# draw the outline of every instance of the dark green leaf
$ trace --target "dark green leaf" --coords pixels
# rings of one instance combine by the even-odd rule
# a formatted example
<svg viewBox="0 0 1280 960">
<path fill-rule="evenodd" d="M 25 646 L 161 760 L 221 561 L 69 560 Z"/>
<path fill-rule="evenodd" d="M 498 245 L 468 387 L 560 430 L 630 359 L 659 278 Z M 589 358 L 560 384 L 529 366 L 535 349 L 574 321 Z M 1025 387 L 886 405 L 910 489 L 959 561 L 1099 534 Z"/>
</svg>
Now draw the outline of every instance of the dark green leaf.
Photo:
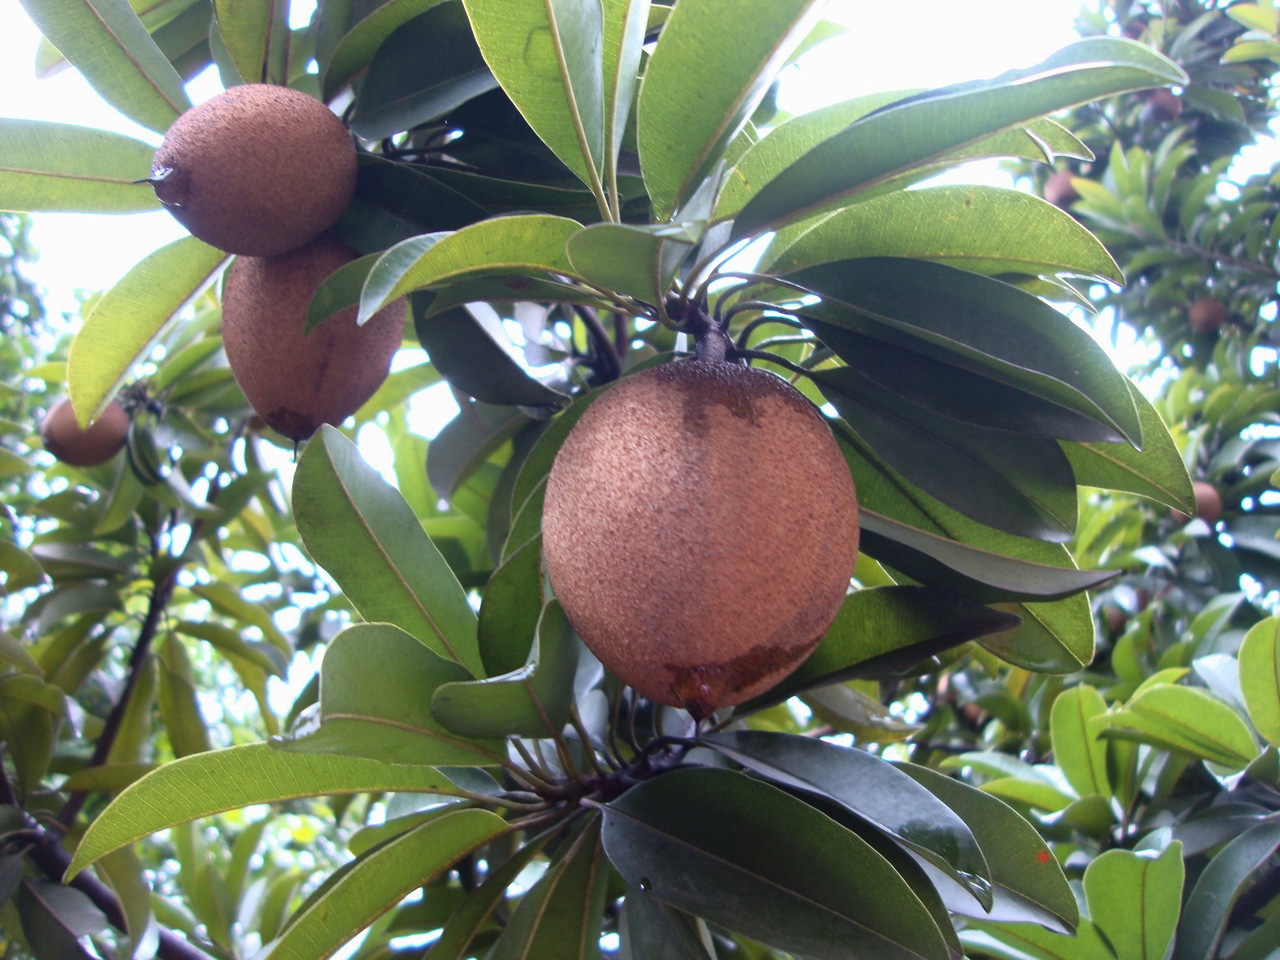
<svg viewBox="0 0 1280 960">
<path fill-rule="evenodd" d="M 542 610 L 543 585 L 540 537 L 535 537 L 506 558 L 487 583 L 478 616 L 478 637 L 481 654 L 488 676 L 498 676 L 518 670 L 527 662 Z"/>
<path fill-rule="evenodd" d="M 308 442 L 294 477 L 293 502 L 299 533 L 310 554 L 338 581 L 347 597 L 367 619 L 397 624 L 439 654 L 465 666 L 475 676 L 483 675 L 476 639 L 475 615 L 458 581 L 401 495 L 362 459 L 356 446 L 333 427 L 325 426 Z"/>
<path fill-rule="evenodd" d="M 710 768 L 685 768 L 666 773 L 630 789 L 605 809 L 604 842 L 609 858 L 628 883 L 646 895 L 776 946 L 818 960 L 853 960 L 857 958 L 949 958 L 946 945 L 926 908 L 892 867 L 864 841 L 808 805 L 774 787 L 734 772 Z"/>
<path fill-rule="evenodd" d="M 667 905 L 629 886 L 626 894 L 620 923 L 621 949 L 619 960 L 647 960 L 652 957 L 667 960 L 714 960 L 715 952 L 704 923 L 697 918 Z"/>
<path fill-rule="evenodd" d="M 442 2 L 442 0 L 390 0 L 369 9 L 350 0 L 344 0 L 343 9 L 331 0 L 326 0 L 323 14 L 319 19 L 320 31 L 331 30 L 335 32 L 350 27 L 344 34 L 316 40 L 322 78 L 323 99 L 328 101 L 359 74 L 366 70 L 380 47 L 397 28 Z M 363 17 L 351 24 L 351 15 L 358 8 Z"/>
<path fill-rule="evenodd" d="M 358 158 L 357 186 L 355 196 L 336 226 L 337 233 L 358 251 L 378 253 L 408 239 L 436 231 L 456 230 L 482 219 L 487 215 L 486 210 L 466 195 L 419 168 L 362 152 Z"/>
<path fill-rule="evenodd" d="M 1172 960 L 1199 960 L 1217 955 L 1233 906 L 1248 887 L 1256 872 L 1273 857 L 1280 846 L 1280 822 L 1267 822 L 1258 825 L 1236 837 L 1214 857 L 1200 875 L 1187 900 L 1180 919 Z"/>
<path fill-rule="evenodd" d="M 505 443 L 531 420 L 526 414 L 513 407 L 499 406 L 473 401 L 463 403 L 458 415 L 446 425 L 431 443 L 428 450 L 427 465 L 428 480 L 439 496 L 451 500 L 467 480 Z"/>
<path fill-rule="evenodd" d="M 22 879 L 16 897 L 23 934 L 35 955 L 42 960 L 89 960 L 93 956 L 80 944 L 78 937 L 99 933 L 107 924 L 106 918 L 83 892 L 40 879 Z"/>
</svg>

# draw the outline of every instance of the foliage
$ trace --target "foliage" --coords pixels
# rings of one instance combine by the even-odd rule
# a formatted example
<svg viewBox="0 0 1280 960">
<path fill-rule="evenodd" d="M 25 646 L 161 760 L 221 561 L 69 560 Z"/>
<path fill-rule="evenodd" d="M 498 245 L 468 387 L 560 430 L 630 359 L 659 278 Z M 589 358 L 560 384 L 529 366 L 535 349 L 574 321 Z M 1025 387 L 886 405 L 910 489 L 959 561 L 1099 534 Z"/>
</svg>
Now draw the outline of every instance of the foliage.
<svg viewBox="0 0 1280 960">
<path fill-rule="evenodd" d="M 1223 335 L 1214 350 L 1174 350 L 1171 389 L 1153 404 L 1053 302 L 1080 303 L 1085 286 L 1123 318 L 1149 316 L 1142 292 L 1195 261 L 1262 264 L 1274 213 L 1203 203 L 1222 178 L 1212 123 L 1232 118 L 1239 146 L 1270 115 L 1262 69 L 1218 66 L 1240 29 L 1214 10 L 1200 25 L 1123 4 L 1150 42 L 1092 35 L 1040 64 L 958 87 L 867 95 L 791 119 L 773 118 L 768 95 L 781 67 L 830 31 L 807 0 L 326 0 L 310 24 L 282 31 L 288 3 L 23 0 L 50 43 L 126 115 L 159 133 L 186 107 L 183 79 L 211 65 L 225 83 L 283 79 L 344 106 L 361 151 L 356 196 L 336 232 L 366 256 L 328 279 L 312 301 L 309 324 L 356 303 L 363 319 L 406 293 L 418 344 L 349 425 L 325 427 L 291 460 L 290 446 L 259 427 L 226 366 L 211 281 L 227 258 L 191 239 L 161 248 L 88 308 L 73 342 L 6 361 L 35 386 L 6 435 L 0 916 L 8 942 L 39 957 L 1264 955 L 1275 903 L 1260 903 L 1276 837 L 1276 622 L 1237 593 L 1241 571 L 1268 588 L 1269 423 L 1275 363 L 1258 365 L 1264 332 Z M 696 723 L 609 678 L 584 648 L 543 580 L 538 532 L 546 473 L 573 421 L 617 377 L 689 351 L 725 352 L 788 377 L 824 409 L 858 488 L 864 552 L 841 612 L 809 660 L 767 696 Z M 116 213 L 156 206 L 147 186 L 149 146 L 96 130 L 0 119 L 0 208 Z M 34 439 L 33 412 L 65 384 L 83 421 L 116 395 L 133 416 L 125 455 L 83 471 L 51 464 Z M 933 173 L 982 157 L 1057 164 L 1090 174 L 1077 219 L 1015 190 L 923 184 Z M 1194 509 L 1187 467 L 1240 477 L 1223 528 L 1178 526 L 1163 512 Z M 1138 90 L 1182 86 L 1185 132 L 1160 151 Z M 1109 610 L 1160 584 L 1120 636 L 1096 648 L 1087 589 Z M 459 413 L 429 439 L 412 411 L 442 380 Z M 1235 312 L 1268 301 L 1256 270 L 1224 275 Z M 1140 889 L 1146 910 L 1121 910 L 1122 892 Z"/>
</svg>

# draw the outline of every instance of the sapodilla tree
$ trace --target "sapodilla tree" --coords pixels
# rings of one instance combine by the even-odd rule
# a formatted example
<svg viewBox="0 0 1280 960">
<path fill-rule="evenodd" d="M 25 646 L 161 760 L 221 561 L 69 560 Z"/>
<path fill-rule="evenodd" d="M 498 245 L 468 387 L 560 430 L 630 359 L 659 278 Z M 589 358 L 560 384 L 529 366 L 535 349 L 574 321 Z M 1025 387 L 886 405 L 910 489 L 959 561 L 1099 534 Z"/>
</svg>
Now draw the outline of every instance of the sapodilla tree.
<svg viewBox="0 0 1280 960">
<path fill-rule="evenodd" d="M 308 438 L 323 423 L 340 424 L 369 398 L 388 375 L 391 360 L 403 339 L 405 320 L 405 301 L 397 299 L 358 327 L 354 305 L 331 316 L 307 332 L 308 307 L 321 282 L 358 255 L 332 234 L 325 234 L 300 249 L 272 258 L 238 257 L 229 268 L 223 286 L 222 334 L 228 362 L 239 386 L 259 416 L 276 431 L 297 442 Z"/>
<path fill-rule="evenodd" d="M 241 255 L 272 256 L 302 247 L 334 224 L 350 202 L 356 185 L 356 150 L 349 131 L 325 104 L 300 91 L 274 84 L 245 84 L 232 87 L 183 113 L 167 132 L 153 159 L 150 182 L 164 207 L 196 237 L 221 250 Z"/>
</svg>

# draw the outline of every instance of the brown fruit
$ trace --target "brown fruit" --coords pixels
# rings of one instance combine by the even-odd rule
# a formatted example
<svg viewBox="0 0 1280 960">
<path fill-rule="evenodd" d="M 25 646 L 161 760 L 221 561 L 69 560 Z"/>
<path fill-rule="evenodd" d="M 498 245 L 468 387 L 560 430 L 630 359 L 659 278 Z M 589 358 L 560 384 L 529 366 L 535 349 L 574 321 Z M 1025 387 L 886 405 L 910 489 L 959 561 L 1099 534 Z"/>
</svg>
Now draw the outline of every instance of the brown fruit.
<svg viewBox="0 0 1280 960">
<path fill-rule="evenodd" d="M 319 100 L 290 88 L 267 84 L 247 84 L 231 88 L 188 110 L 171 126 L 152 160 L 152 181 L 158 198 L 193 235 L 213 246 L 239 255 L 276 256 L 304 245 L 333 225 L 351 200 L 356 183 L 356 149 L 344 124 Z"/>
<path fill-rule="evenodd" d="M 45 446 L 60 462 L 77 467 L 93 467 L 106 463 L 124 446 L 130 422 L 129 416 L 118 402 L 112 401 L 86 431 L 80 428 L 69 399 L 63 399 L 49 410 L 41 425 L 41 435 Z"/>
<path fill-rule="evenodd" d="M 795 669 L 814 648 L 842 605 L 856 561 L 859 532 L 856 497 L 849 470 L 824 420 L 804 396 L 774 374 L 730 362 L 697 360 L 667 364 L 626 378 L 597 399 L 571 431 L 555 460 L 547 483 L 543 521 L 544 550 L 549 578 L 572 624 L 592 652 L 622 680 L 653 701 L 686 708 L 698 718 L 766 691 Z"/>
<path fill-rule="evenodd" d="M 1047 201 L 1061 208 L 1069 207 L 1079 196 L 1072 181 L 1073 175 L 1070 171 L 1064 170 L 1053 171 L 1046 180 L 1043 193 Z"/>
<path fill-rule="evenodd" d="M 1203 481 L 1195 481 L 1193 486 L 1196 508 L 1196 516 L 1212 527 L 1221 517 L 1223 505 L 1221 495 L 1213 485 Z"/>
<path fill-rule="evenodd" d="M 1188 308 L 1188 320 L 1190 325 L 1197 333 L 1210 334 L 1217 332 L 1222 326 L 1226 319 L 1226 310 L 1224 304 L 1219 300 L 1211 296 L 1204 296 L 1191 303 Z"/>
<path fill-rule="evenodd" d="M 315 290 L 325 278 L 358 255 L 328 233 L 302 249 L 273 258 L 236 258 L 224 280 L 222 330 L 226 355 L 234 376 L 255 411 L 276 431 L 296 441 L 309 437 L 322 423 L 340 424 L 370 397 L 387 376 L 392 358 L 403 340 L 406 304 L 399 299 L 374 315 L 364 326 L 356 326 L 354 306 L 330 317 L 305 336 L 306 313 Z"/>
<path fill-rule="evenodd" d="M 1170 90 L 1166 88 L 1160 88 L 1155 90 L 1149 95 L 1147 108 L 1155 118 L 1167 121 L 1177 119 L 1181 114 L 1183 107 L 1182 99 Z"/>
</svg>

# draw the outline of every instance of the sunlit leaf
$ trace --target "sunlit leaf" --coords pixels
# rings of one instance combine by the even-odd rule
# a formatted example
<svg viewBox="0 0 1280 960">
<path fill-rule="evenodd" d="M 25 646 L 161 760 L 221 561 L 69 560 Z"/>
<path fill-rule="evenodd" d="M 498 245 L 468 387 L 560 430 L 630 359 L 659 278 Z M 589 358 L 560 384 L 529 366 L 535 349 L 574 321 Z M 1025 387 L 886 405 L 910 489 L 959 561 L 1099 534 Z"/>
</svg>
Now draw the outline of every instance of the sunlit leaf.
<svg viewBox="0 0 1280 960">
<path fill-rule="evenodd" d="M 1250 717 L 1259 734 L 1271 743 L 1280 746 L 1280 618 L 1272 617 L 1252 626 L 1239 649 L 1239 683 Z"/>
<path fill-rule="evenodd" d="M 137 182 L 150 176 L 152 146 L 117 133 L 64 124 L 32 120 L 0 118 L 0 209 L 19 211 L 66 211 L 104 213 L 124 213 L 157 209 L 160 205 L 151 187 Z"/>
</svg>

